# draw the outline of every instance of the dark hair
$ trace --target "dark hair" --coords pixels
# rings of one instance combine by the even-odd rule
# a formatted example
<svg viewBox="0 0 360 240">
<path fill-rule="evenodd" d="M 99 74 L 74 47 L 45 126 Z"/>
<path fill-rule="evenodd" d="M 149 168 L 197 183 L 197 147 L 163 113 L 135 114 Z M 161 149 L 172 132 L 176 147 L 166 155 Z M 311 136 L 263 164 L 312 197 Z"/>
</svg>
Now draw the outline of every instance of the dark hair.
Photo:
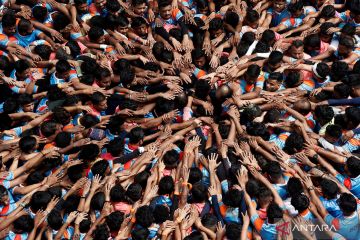
<svg viewBox="0 0 360 240">
<path fill-rule="evenodd" d="M 207 190 L 205 186 L 200 182 L 194 184 L 191 190 L 191 195 L 193 203 L 201 203 L 207 199 Z"/>
<path fill-rule="evenodd" d="M 163 157 L 163 160 L 166 167 L 170 167 L 171 168 L 176 167 L 179 160 L 179 155 L 176 150 L 171 150 L 167 152 L 166 152 Z"/>
<path fill-rule="evenodd" d="M 44 191 L 36 191 L 32 196 L 30 201 L 30 205 L 33 212 L 36 212 L 41 209 L 45 209 L 47 205 L 50 201 L 51 200 L 51 196 L 48 192 Z"/>
<path fill-rule="evenodd" d="M 56 72 L 61 73 L 65 73 L 69 71 L 70 71 L 71 67 L 69 63 L 67 62 L 69 61 L 63 60 L 59 60 L 56 64 Z"/>
<path fill-rule="evenodd" d="M 341 83 L 334 86 L 334 93 L 336 93 L 339 98 L 348 98 L 350 96 L 351 90 L 350 86 L 343 83 Z M 359 84 L 360 86 L 360 81 Z"/>
<path fill-rule="evenodd" d="M 283 53 L 279 51 L 272 51 L 269 56 L 268 61 L 269 64 L 274 65 L 275 65 L 281 62 L 283 58 Z"/>
<path fill-rule="evenodd" d="M 110 235 L 109 231 L 106 224 L 105 223 L 103 224 L 97 225 L 97 226 L 93 233 L 93 239 L 101 240 L 105 240 L 109 239 Z"/>
<path fill-rule="evenodd" d="M 37 142 L 36 138 L 32 136 L 25 136 L 21 138 L 19 142 L 19 147 L 21 151 L 27 153 L 31 153 L 32 149 L 33 151 L 35 147 L 37 143 Z"/>
<path fill-rule="evenodd" d="M 295 196 L 295 195 L 303 193 L 303 187 L 301 182 L 299 178 L 292 177 L 288 180 L 287 185 L 287 191 L 290 196 Z"/>
<path fill-rule="evenodd" d="M 15 15 L 13 11 L 8 11 L 3 15 L 1 23 L 3 28 L 6 27 L 12 27 L 16 25 L 16 19 Z"/>
<path fill-rule="evenodd" d="M 151 209 L 149 206 L 145 205 L 138 208 L 135 215 L 136 219 L 136 223 L 143 227 L 143 228 L 147 228 L 151 226 L 151 225 L 154 221 L 154 217 Z"/>
<path fill-rule="evenodd" d="M 43 44 L 35 46 L 34 50 L 34 54 L 35 53 L 40 56 L 43 60 L 49 60 L 50 56 L 52 52 L 51 47 L 47 45 Z"/>
<path fill-rule="evenodd" d="M 174 190 L 174 181 L 172 177 L 170 176 L 164 176 L 164 177 L 160 179 L 158 186 L 159 186 L 158 193 L 160 195 L 171 194 Z"/>
<path fill-rule="evenodd" d="M 339 189 L 337 185 L 334 181 L 323 178 L 320 182 L 320 186 L 322 190 L 323 195 L 328 198 L 331 199 L 337 198 L 336 197 L 339 192 Z"/>
<path fill-rule="evenodd" d="M 91 114 L 85 114 L 84 116 L 80 118 L 80 124 L 86 128 L 86 129 L 90 128 L 94 126 L 100 122 L 98 118 L 95 116 Z"/>
<path fill-rule="evenodd" d="M 133 28 L 137 28 L 141 26 L 142 25 L 147 25 L 147 24 L 146 20 L 142 17 L 136 17 L 132 19 L 131 27 Z"/>
<path fill-rule="evenodd" d="M 348 170 L 352 176 L 352 177 L 356 177 L 360 175 L 360 159 L 354 156 L 352 156 L 348 158 L 346 163 Z"/>
<path fill-rule="evenodd" d="M 17 61 L 14 64 L 14 65 L 16 72 L 22 73 L 31 67 L 28 61 L 22 59 Z"/>
<path fill-rule="evenodd" d="M 154 219 L 155 223 L 160 224 L 161 224 L 167 220 L 171 219 L 170 218 L 170 213 L 168 207 L 163 205 L 156 205 L 153 212 Z"/>
<path fill-rule="evenodd" d="M 63 219 L 59 211 L 55 209 L 49 213 L 49 214 L 47 218 L 47 222 L 51 228 L 57 231 L 60 229 L 63 224 Z"/>
<path fill-rule="evenodd" d="M 277 220 L 282 219 L 283 215 L 283 210 L 275 203 L 270 203 L 268 207 L 267 208 L 267 216 L 270 223 L 274 223 Z"/>
<path fill-rule="evenodd" d="M 129 143 L 132 144 L 136 144 L 140 142 L 140 141 L 144 139 L 145 133 L 144 135 L 144 130 L 140 127 L 136 127 L 132 129 L 131 130 L 129 134 L 128 133 Z"/>
<path fill-rule="evenodd" d="M 194 184 L 201 181 L 203 177 L 202 171 L 198 168 L 197 167 L 193 167 L 191 168 L 190 169 L 189 178 L 188 182 L 192 184 Z"/>
<path fill-rule="evenodd" d="M 349 71 L 349 67 L 347 63 L 342 61 L 334 61 L 331 67 L 331 77 L 333 82 L 339 81 L 344 78 L 344 76 L 348 74 Z"/>
<path fill-rule="evenodd" d="M 288 6 L 288 8 L 287 8 L 290 13 L 293 14 L 297 11 L 302 10 L 304 6 L 303 2 L 301 1 L 303 0 L 299 0 L 295 2 L 291 2 Z"/>
<path fill-rule="evenodd" d="M 60 148 L 64 148 L 70 145 L 71 141 L 71 133 L 65 132 L 61 132 L 56 135 L 55 140 L 56 146 Z"/>
<path fill-rule="evenodd" d="M 98 174 L 99 175 L 102 177 L 104 177 L 107 169 L 108 169 L 109 165 L 109 162 L 105 160 L 100 160 L 96 162 L 95 162 L 93 166 L 92 165 L 91 170 L 94 176 Z"/>
<path fill-rule="evenodd" d="M 260 16 L 258 12 L 254 10 L 248 10 L 246 13 L 246 15 L 244 21 L 248 23 L 253 23 L 259 20 L 260 18 Z"/>
<path fill-rule="evenodd" d="M 242 226 L 240 224 L 231 222 L 231 223 L 226 224 L 225 228 L 226 230 L 226 235 L 227 239 L 232 240 L 236 240 L 240 239 L 242 228 Z"/>
<path fill-rule="evenodd" d="M 289 135 L 285 142 L 284 151 L 289 154 L 294 154 L 302 150 L 304 145 L 304 140 L 303 136 L 298 134 L 299 133 L 294 132 Z"/>
<path fill-rule="evenodd" d="M 106 96 L 102 93 L 100 92 L 96 92 L 91 96 L 91 100 L 92 104 L 97 105 L 101 103 L 102 101 L 106 100 Z"/>
<path fill-rule="evenodd" d="M 90 41 L 94 42 L 98 40 L 100 37 L 104 35 L 104 30 L 100 27 L 96 26 L 92 26 L 94 27 L 91 27 L 88 33 L 88 38 L 89 36 Z"/>
<path fill-rule="evenodd" d="M 144 240 L 148 239 L 148 237 L 150 233 L 150 231 L 146 228 L 139 228 L 137 229 L 132 231 L 131 234 L 131 238 L 134 240 Z"/>
<path fill-rule="evenodd" d="M 328 135 L 337 139 L 339 139 L 340 138 L 342 134 L 342 130 L 341 126 L 335 124 L 331 124 L 326 127 L 326 135 Z"/>
<path fill-rule="evenodd" d="M 298 194 L 293 196 L 292 195 L 291 201 L 291 205 L 293 205 L 296 210 L 300 212 L 300 213 L 304 211 L 308 208 L 310 204 L 310 200 L 309 199 L 306 195 L 302 194 Z"/>
<path fill-rule="evenodd" d="M 33 230 L 34 226 L 34 222 L 33 218 L 29 215 L 23 215 L 18 218 L 13 222 L 13 226 L 15 230 L 21 230 L 19 231 L 29 233 Z"/>
<path fill-rule="evenodd" d="M 333 5 L 326 5 L 321 11 L 319 17 L 322 18 L 328 19 L 334 17 L 336 12 L 336 10 Z"/>
<path fill-rule="evenodd" d="M 355 198 L 352 194 L 346 193 L 342 193 L 340 197 L 337 202 L 340 208 L 343 212 L 345 216 L 347 216 L 351 214 L 357 210 L 357 203 Z"/>
<path fill-rule="evenodd" d="M 225 193 L 223 200 L 224 204 L 230 207 L 237 208 L 235 207 L 239 207 L 243 198 L 243 193 L 241 192 L 237 189 L 231 189 Z"/>
<path fill-rule="evenodd" d="M 124 219 L 124 213 L 123 213 L 119 211 L 114 211 L 116 212 L 113 212 L 107 216 L 105 221 L 108 226 L 111 232 L 112 231 L 119 231 L 119 230 Z"/>
<path fill-rule="evenodd" d="M 32 23 L 28 20 L 23 18 L 22 17 L 18 23 L 17 28 L 17 29 L 19 33 L 24 35 L 27 34 L 25 35 L 29 34 L 27 32 L 31 27 Z"/>
<path fill-rule="evenodd" d="M 260 75 L 261 69 L 258 65 L 254 64 L 251 64 L 247 69 L 245 74 L 249 77 L 257 78 Z"/>
<path fill-rule="evenodd" d="M 90 206 L 92 210 L 96 210 L 101 211 L 105 203 L 105 196 L 104 192 L 98 192 L 96 193 L 95 193 L 91 200 L 90 205 Z"/>
<path fill-rule="evenodd" d="M 324 105 L 320 105 L 322 106 L 316 106 L 314 113 L 315 116 L 318 121 L 322 122 L 322 124 L 324 124 L 330 122 L 333 118 L 335 114 L 334 113 L 334 109 L 333 111 L 332 107 Z"/>
<path fill-rule="evenodd" d="M 126 195 L 131 204 L 141 199 L 142 195 L 142 190 L 143 190 L 140 184 L 136 183 L 131 183 L 133 184 L 130 184 L 126 191 Z"/>
</svg>

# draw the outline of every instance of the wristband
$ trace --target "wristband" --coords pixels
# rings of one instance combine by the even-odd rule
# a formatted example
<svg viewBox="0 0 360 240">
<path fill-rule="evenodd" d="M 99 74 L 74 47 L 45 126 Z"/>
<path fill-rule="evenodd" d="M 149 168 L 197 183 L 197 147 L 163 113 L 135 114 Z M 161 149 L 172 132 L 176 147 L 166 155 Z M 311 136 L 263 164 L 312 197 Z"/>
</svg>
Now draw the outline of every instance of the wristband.
<svg viewBox="0 0 360 240">
<path fill-rule="evenodd" d="M 108 45 L 104 44 L 100 44 L 100 48 L 106 50 L 106 49 Z"/>
<path fill-rule="evenodd" d="M 146 150 L 145 149 L 144 147 L 138 147 L 139 152 L 142 153 Z"/>
<path fill-rule="evenodd" d="M 314 187 L 312 186 L 311 185 L 308 189 L 308 191 L 314 190 Z"/>
</svg>

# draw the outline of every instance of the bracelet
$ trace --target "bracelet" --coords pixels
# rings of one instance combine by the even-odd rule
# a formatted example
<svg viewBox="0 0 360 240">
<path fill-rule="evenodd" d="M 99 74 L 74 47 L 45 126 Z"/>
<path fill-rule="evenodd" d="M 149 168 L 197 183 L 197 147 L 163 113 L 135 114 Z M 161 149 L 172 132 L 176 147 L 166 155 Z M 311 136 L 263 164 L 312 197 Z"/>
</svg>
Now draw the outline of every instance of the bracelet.
<svg viewBox="0 0 360 240">
<path fill-rule="evenodd" d="M 180 195 L 180 193 L 178 192 L 174 192 L 174 195 Z"/>
<path fill-rule="evenodd" d="M 136 218 L 134 217 L 131 219 L 131 223 L 135 223 L 136 222 Z"/>
<path fill-rule="evenodd" d="M 134 213 L 135 211 L 134 207 L 133 209 L 132 207 L 130 210 L 130 213 Z"/>
<path fill-rule="evenodd" d="M 85 196 L 81 196 L 81 198 L 87 198 Z"/>
<path fill-rule="evenodd" d="M 308 191 L 314 190 L 314 186 L 310 186 L 308 189 Z"/>
</svg>

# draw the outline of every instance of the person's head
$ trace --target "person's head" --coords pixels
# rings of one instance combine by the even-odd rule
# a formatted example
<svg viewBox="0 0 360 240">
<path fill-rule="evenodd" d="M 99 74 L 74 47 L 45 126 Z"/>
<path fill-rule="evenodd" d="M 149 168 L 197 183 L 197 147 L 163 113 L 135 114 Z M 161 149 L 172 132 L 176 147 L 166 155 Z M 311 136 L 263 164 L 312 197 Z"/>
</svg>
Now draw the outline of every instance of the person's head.
<svg viewBox="0 0 360 240">
<path fill-rule="evenodd" d="M 108 15 L 108 17 L 111 16 L 117 16 L 119 12 L 119 11 L 121 8 L 121 6 L 118 1 L 114 0 L 107 0 L 106 3 L 105 8 L 106 6 L 106 8 L 111 14 Z"/>
<path fill-rule="evenodd" d="M 163 18 L 165 20 L 171 19 L 172 13 L 171 1 L 167 0 L 161 0 L 163 1 L 159 1 L 158 7 L 159 9 L 159 13 L 162 19 Z"/>
<path fill-rule="evenodd" d="M 273 46 L 273 43 L 274 45 L 276 39 L 275 36 L 275 32 L 269 29 L 268 29 L 263 32 L 263 33 L 260 41 L 266 43 L 267 43 L 268 46 Z"/>
<path fill-rule="evenodd" d="M 130 145 L 131 144 L 142 145 L 145 134 L 144 135 L 144 130 L 140 127 L 136 127 L 132 129 L 128 135 Z"/>
<path fill-rule="evenodd" d="M 280 67 L 282 62 L 283 57 L 283 53 L 282 53 L 279 51 L 274 51 L 272 52 L 271 52 L 267 61 L 267 66 L 271 69 L 269 70 L 273 71 Z"/>
<path fill-rule="evenodd" d="M 273 162 L 269 163 L 267 168 L 266 171 L 269 177 L 270 181 L 272 181 L 274 183 L 278 182 L 282 177 L 282 173 L 283 173 L 280 166 L 278 162 Z"/>
<path fill-rule="evenodd" d="M 335 82 L 341 81 L 349 72 L 349 66 L 346 62 L 342 61 L 334 61 L 331 67 L 331 71 L 330 76 L 331 74 L 331 80 Z"/>
<path fill-rule="evenodd" d="M 200 80 L 196 82 L 195 87 L 195 93 L 194 93 L 196 97 L 202 100 L 206 100 L 207 97 L 211 89 L 211 87 L 208 81 L 202 80 Z"/>
<path fill-rule="evenodd" d="M 179 155 L 176 150 L 171 150 L 167 152 L 166 152 L 163 158 L 164 163 L 166 167 L 167 168 L 169 169 L 176 168 L 179 160 Z"/>
<path fill-rule="evenodd" d="M 79 179 L 83 177 L 84 173 L 83 169 L 84 165 L 85 164 L 78 164 L 73 166 L 72 166 L 68 168 L 67 174 L 71 182 L 74 183 L 78 181 Z"/>
<path fill-rule="evenodd" d="M 328 31 L 331 27 L 335 27 L 336 26 L 332 23 L 330 22 L 326 22 L 322 24 L 321 23 L 319 35 L 321 40 L 322 41 L 326 43 L 330 43 L 332 39 L 333 35 L 334 34 L 329 34 Z"/>
<path fill-rule="evenodd" d="M 133 0 L 132 3 L 134 13 L 138 15 L 143 16 L 145 13 L 147 9 L 147 2 L 144 0 Z"/>
<path fill-rule="evenodd" d="M 298 0 L 300 1 L 292 2 L 288 5 L 288 10 L 293 18 L 299 18 L 303 13 L 303 9 L 304 5 L 302 0 Z"/>
<path fill-rule="evenodd" d="M 243 197 L 243 193 L 241 192 L 237 189 L 230 189 L 225 195 L 223 199 L 224 204 L 230 207 L 236 208 L 236 207 L 240 206 Z"/>
<path fill-rule="evenodd" d="M 353 214 L 357 209 L 357 204 L 356 199 L 352 194 L 348 193 L 342 193 L 337 202 L 339 206 L 339 207 L 345 216 L 349 216 Z"/>
<path fill-rule="evenodd" d="M 67 132 L 61 132 L 57 134 L 55 138 L 55 142 L 56 146 L 60 148 L 64 148 L 70 145 L 72 140 L 71 137 L 71 133 Z"/>
<path fill-rule="evenodd" d="M 95 92 L 91 97 L 91 102 L 96 110 L 101 111 L 105 111 L 107 108 L 107 100 L 105 95 L 100 92 Z"/>
<path fill-rule="evenodd" d="M 254 29 L 258 28 L 259 22 L 260 17 L 258 12 L 254 10 L 248 10 L 244 19 L 244 23 L 250 27 Z"/>
<path fill-rule="evenodd" d="M 5 206 L 10 204 L 10 199 L 7 189 L 2 185 L 0 185 L 0 204 Z"/>
<path fill-rule="evenodd" d="M 241 225 L 237 223 L 231 223 L 233 222 L 226 224 L 225 229 L 226 230 L 225 234 L 227 239 L 232 240 L 236 240 L 240 239 L 240 238 L 242 231 L 242 227 Z"/>
<path fill-rule="evenodd" d="M 119 15 L 115 20 L 115 29 L 120 33 L 124 35 L 126 35 L 129 29 L 129 23 L 128 19 L 124 16 L 123 15 Z"/>
<path fill-rule="evenodd" d="M 350 88 L 350 95 L 353 97 L 359 97 L 360 95 L 360 74 L 356 73 L 358 74 L 351 74 L 346 76 L 346 83 Z"/>
<path fill-rule="evenodd" d="M 119 202 L 124 200 L 125 196 L 125 191 L 123 187 L 119 184 L 117 184 L 111 188 L 110 193 L 110 198 L 112 202 Z"/>
<path fill-rule="evenodd" d="M 326 63 L 322 62 L 318 63 L 316 63 L 313 67 L 313 71 L 315 78 L 321 80 L 319 81 L 324 81 L 330 74 L 330 68 Z"/>
<path fill-rule="evenodd" d="M 94 194 L 90 202 L 90 208 L 95 211 L 95 210 L 100 211 L 101 211 L 105 203 L 105 196 L 104 192 L 98 192 Z"/>
<path fill-rule="evenodd" d="M 89 40 L 92 42 L 99 44 L 103 44 L 105 43 L 104 30 L 100 27 L 95 26 L 91 27 L 88 33 Z"/>
<path fill-rule="evenodd" d="M 247 128 L 247 131 L 250 136 L 259 136 L 265 140 L 269 140 L 269 133 L 264 123 L 258 122 L 251 122 Z"/>
<path fill-rule="evenodd" d="M 285 11 L 285 9 L 287 5 L 286 0 L 275 0 L 271 1 L 273 2 L 273 10 L 278 13 L 282 12 L 284 9 Z"/>
<path fill-rule="evenodd" d="M 71 114 L 65 108 L 58 106 L 60 107 L 56 107 L 53 111 L 53 120 L 54 120 L 64 126 L 70 123 L 71 119 Z"/>
<path fill-rule="evenodd" d="M 290 197 L 300 194 L 302 194 L 304 190 L 300 179 L 295 177 L 290 177 L 287 183 L 287 191 Z"/>
<path fill-rule="evenodd" d="M 114 211 L 116 212 L 113 212 L 107 216 L 105 221 L 111 232 L 115 231 L 118 232 L 124 219 L 124 213 L 119 211 Z"/>
<path fill-rule="evenodd" d="M 45 44 L 42 44 L 35 46 L 34 51 L 34 53 L 38 55 L 44 60 L 49 60 L 50 56 L 52 52 L 52 50 L 50 46 Z"/>
<path fill-rule="evenodd" d="M 102 177 L 104 177 L 110 172 L 109 163 L 108 161 L 104 160 L 100 160 L 95 163 L 94 164 L 91 168 L 91 170 L 94 175 L 98 175 Z"/>
<path fill-rule="evenodd" d="M 138 34 L 140 36 L 146 36 L 148 33 L 147 23 L 145 19 L 142 17 L 136 17 L 132 19 L 132 21 L 131 25 L 137 35 Z"/>
<path fill-rule="evenodd" d="M 87 0 L 74 0 L 74 3 L 76 8 L 78 12 L 83 13 L 87 12 L 88 8 Z"/>
<path fill-rule="evenodd" d="M 334 124 L 330 125 L 329 124 L 326 128 L 325 134 L 324 136 L 325 140 L 326 140 L 331 143 L 335 143 L 341 138 L 342 134 L 342 130 L 341 126 Z"/>
<path fill-rule="evenodd" d="M 304 39 L 304 48 L 307 53 L 311 56 L 314 57 L 314 56 L 319 55 L 320 51 L 321 40 L 319 35 L 317 34 L 313 34 L 306 36 Z"/>
<path fill-rule="evenodd" d="M 124 70 L 120 72 L 119 76 L 120 78 L 120 82 L 121 82 L 123 86 L 127 87 L 132 83 L 135 78 L 135 73 L 134 69 L 127 69 L 129 70 Z"/>
<path fill-rule="evenodd" d="M 110 234 L 108 226 L 107 226 L 105 222 L 104 224 L 97 225 L 92 235 L 93 239 L 102 240 L 108 240 L 110 236 Z"/>
<path fill-rule="evenodd" d="M 132 231 L 131 234 L 131 239 L 136 240 L 144 240 L 148 239 L 148 237 L 150 233 L 151 232 L 147 229 L 149 228 L 139 228 L 137 229 Z"/>
<path fill-rule="evenodd" d="M 55 68 L 56 70 L 56 74 L 58 78 L 63 79 L 68 79 L 70 75 L 71 65 L 67 62 L 69 61 L 63 60 L 59 60 L 56 64 Z"/>
<path fill-rule="evenodd" d="M 153 213 L 150 207 L 146 205 L 138 208 L 135 214 L 136 219 L 136 223 L 143 227 L 143 228 L 147 228 L 151 226 L 151 225 L 154 221 L 154 218 Z"/>
<path fill-rule="evenodd" d="M 106 88 L 106 89 L 110 87 L 111 83 L 111 72 L 106 68 L 98 68 L 96 74 L 97 84 L 102 88 Z"/>
<path fill-rule="evenodd" d="M 260 74 L 261 70 L 259 66 L 255 64 L 253 64 L 249 66 L 244 75 L 244 77 L 245 81 L 249 84 L 255 84 Z"/>
<path fill-rule="evenodd" d="M 21 138 L 19 142 L 19 147 L 21 151 L 27 154 L 32 153 L 36 148 L 38 144 L 36 138 L 33 136 L 25 136 Z"/>
<path fill-rule="evenodd" d="M 283 210 L 275 203 L 270 203 L 267 209 L 267 215 L 269 223 L 273 223 L 272 224 L 277 222 L 283 218 Z"/>
<path fill-rule="evenodd" d="M 170 176 L 164 176 L 164 177 L 160 179 L 158 186 L 159 186 L 158 194 L 161 195 L 171 194 L 174 190 L 174 182 L 172 177 Z"/>
<path fill-rule="evenodd" d="M 221 102 L 228 98 L 230 98 L 232 95 L 232 90 L 229 86 L 224 84 L 225 85 L 222 85 L 216 89 L 215 95 L 217 100 Z"/>
<path fill-rule="evenodd" d="M 130 184 L 126 191 L 126 194 L 127 198 L 130 202 L 131 203 L 135 202 L 141 199 L 142 195 L 142 190 L 143 190 L 140 184 L 136 183 L 131 183 L 133 184 Z"/>
<path fill-rule="evenodd" d="M 195 66 L 201 69 L 203 69 L 207 62 L 206 55 L 203 49 L 199 48 L 195 48 L 192 53 L 192 55 L 193 61 Z"/>
<path fill-rule="evenodd" d="M 360 9 L 359 11 L 360 7 L 360 2 L 357 0 L 353 1 L 351 1 L 350 4 L 350 15 L 352 19 L 353 19 L 355 23 L 360 23 Z"/>
<path fill-rule="evenodd" d="M 243 111 L 242 114 L 243 119 L 244 119 L 250 122 L 254 120 L 257 117 L 261 116 L 262 112 L 259 106 L 254 104 L 249 104 L 251 105 L 246 106 Z"/>
<path fill-rule="evenodd" d="M 81 125 L 82 126 L 86 128 L 86 129 L 90 128 L 94 126 L 100 122 L 98 118 L 95 116 L 91 114 L 85 114 L 82 118 L 81 117 L 79 121 Z"/>
<path fill-rule="evenodd" d="M 16 19 L 15 15 L 13 11 L 8 11 L 3 15 L 1 23 L 3 28 L 3 33 L 7 35 L 7 36 L 11 36 L 16 33 Z"/>
<path fill-rule="evenodd" d="M 14 65 L 16 72 L 16 76 L 18 80 L 22 81 L 29 77 L 30 75 L 30 73 L 31 67 L 28 61 L 24 60 L 17 60 Z"/>
<path fill-rule="evenodd" d="M 334 86 L 334 93 L 333 91 L 334 98 L 339 99 L 345 99 L 349 97 L 352 91 L 352 89 L 349 85 L 342 83 L 341 83 Z M 360 91 L 360 81 L 359 84 L 359 88 L 358 88 Z M 360 97 L 360 93 L 359 91 L 359 95 Z"/>
<path fill-rule="evenodd" d="M 197 8 L 199 13 L 202 14 L 206 15 L 206 17 L 209 13 L 209 2 L 205 0 L 197 0 Z"/>
<path fill-rule="evenodd" d="M 338 53 L 341 56 L 345 58 L 352 52 L 355 46 L 355 44 L 353 38 L 346 36 L 341 36 L 339 40 Z"/>
<path fill-rule="evenodd" d="M 49 120 L 51 121 L 47 121 L 42 124 L 41 123 L 40 130 L 41 132 L 44 137 L 49 138 L 53 136 L 54 138 L 61 130 L 61 124 L 60 124 L 53 120 Z"/>
<path fill-rule="evenodd" d="M 211 20 L 209 24 L 209 30 L 211 38 L 216 38 L 220 36 L 224 31 L 224 24 L 222 19 L 220 18 L 215 18 Z"/>
<path fill-rule="evenodd" d="M 33 112 L 34 110 L 34 101 L 32 95 L 31 95 L 25 93 L 18 96 L 18 102 L 24 112 Z"/>
<path fill-rule="evenodd" d="M 30 35 L 33 31 L 34 29 L 32 24 L 29 20 L 21 18 L 21 19 L 18 24 L 17 29 L 18 29 L 18 33 L 23 36 L 25 36 Z"/>
<path fill-rule="evenodd" d="M 358 157 L 352 156 L 347 160 L 345 167 L 345 171 L 353 178 L 358 177 L 360 174 L 360 159 Z"/>
<path fill-rule="evenodd" d="M 335 199 L 337 196 L 339 192 L 339 190 L 338 186 L 334 181 L 324 178 L 320 181 L 320 185 L 322 192 L 323 196 L 328 199 Z"/>
<path fill-rule="evenodd" d="M 202 225 L 207 228 L 215 232 L 217 223 L 217 218 L 214 214 L 208 213 L 204 215 L 201 220 Z"/>
<path fill-rule="evenodd" d="M 284 82 L 286 88 L 293 88 L 298 86 L 301 85 L 301 84 L 303 80 L 301 75 L 300 72 L 296 71 L 292 71 L 287 74 L 287 75 Z"/>
<path fill-rule="evenodd" d="M 192 184 L 194 184 L 201 181 L 203 177 L 202 171 L 198 168 L 197 167 L 193 167 L 191 168 L 190 169 L 189 178 L 188 182 Z"/>
<path fill-rule="evenodd" d="M 304 55 L 304 45 L 303 41 L 299 40 L 294 40 L 296 41 L 293 41 L 290 47 L 289 52 L 290 56 L 296 59 L 303 59 Z"/>
<path fill-rule="evenodd" d="M 33 230 L 34 226 L 34 219 L 29 215 L 22 215 L 13 222 L 13 226 L 14 230 L 12 230 L 16 233 L 29 233 Z"/>
<path fill-rule="evenodd" d="M 53 229 L 57 231 L 60 229 L 63 224 L 63 219 L 59 211 L 54 209 L 54 210 L 51 211 L 47 217 L 47 222 L 49 226 Z"/>
<path fill-rule="evenodd" d="M 283 83 L 283 74 L 278 72 L 272 72 L 274 73 L 270 73 L 268 79 L 266 79 L 265 85 L 266 91 L 274 92 L 278 90 L 281 86 Z"/>
<path fill-rule="evenodd" d="M 349 23 L 348 23 L 344 25 L 340 31 L 341 33 L 340 37 L 344 37 L 353 38 L 356 33 L 356 27 Z"/>
<path fill-rule="evenodd" d="M 38 21 L 42 23 L 44 22 L 48 14 L 47 8 L 42 6 L 35 6 L 32 10 L 33 17 Z"/>
<path fill-rule="evenodd" d="M 95 6 L 99 9 L 101 9 L 105 8 L 106 2 L 108 1 L 104 0 L 94 0 L 94 2 Z"/>
<path fill-rule="evenodd" d="M 236 28 L 237 25 L 239 21 L 239 15 L 237 13 L 230 11 L 229 11 L 225 13 L 224 19 L 224 23 L 225 23 L 235 28 Z"/>
<path fill-rule="evenodd" d="M 334 113 L 334 109 L 333 111 L 332 107 L 324 105 L 320 105 L 322 106 L 316 106 L 314 113 L 314 117 L 317 122 L 322 126 L 328 123 L 333 119 L 335 114 Z"/>
<path fill-rule="evenodd" d="M 263 123 L 274 123 L 278 122 L 281 116 L 281 114 L 279 110 L 277 109 L 271 109 L 265 114 Z"/>
<path fill-rule="evenodd" d="M 304 194 L 299 194 L 292 196 L 291 201 L 291 205 L 293 205 L 295 209 L 296 210 L 300 213 L 304 212 L 309 207 L 310 203 L 310 201 L 308 197 Z"/>
<path fill-rule="evenodd" d="M 207 189 L 203 183 L 200 182 L 193 185 L 191 191 L 190 189 L 191 194 L 191 198 L 194 204 L 195 203 L 203 203 L 207 198 Z"/>
<path fill-rule="evenodd" d="M 283 149 L 286 153 L 290 154 L 294 154 L 299 152 L 303 149 L 304 145 L 304 140 L 303 136 L 295 132 L 293 133 L 291 133 L 287 139 L 286 138 L 284 149 Z"/>
<path fill-rule="evenodd" d="M 78 158 L 83 160 L 86 161 L 93 161 L 97 158 L 100 153 L 100 149 L 98 145 L 91 143 L 93 144 L 87 144 L 83 146 L 79 153 Z"/>
<path fill-rule="evenodd" d="M 336 12 L 336 11 L 333 5 L 326 5 L 321 11 L 319 17 L 325 20 L 326 21 L 334 17 Z"/>
<path fill-rule="evenodd" d="M 347 129 L 355 129 L 360 123 L 360 109 L 354 106 L 353 106 L 345 109 L 345 114 L 347 126 Z"/>
<path fill-rule="evenodd" d="M 34 212 L 36 212 L 41 209 L 45 209 L 47 205 L 50 201 L 52 197 L 51 196 L 48 192 L 44 191 L 38 191 L 34 193 L 31 198 L 30 203 L 31 210 Z"/>
<path fill-rule="evenodd" d="M 154 219 L 155 223 L 160 224 L 161 224 L 170 219 L 170 209 L 165 205 L 163 205 L 157 204 L 154 209 L 153 212 Z"/>
</svg>

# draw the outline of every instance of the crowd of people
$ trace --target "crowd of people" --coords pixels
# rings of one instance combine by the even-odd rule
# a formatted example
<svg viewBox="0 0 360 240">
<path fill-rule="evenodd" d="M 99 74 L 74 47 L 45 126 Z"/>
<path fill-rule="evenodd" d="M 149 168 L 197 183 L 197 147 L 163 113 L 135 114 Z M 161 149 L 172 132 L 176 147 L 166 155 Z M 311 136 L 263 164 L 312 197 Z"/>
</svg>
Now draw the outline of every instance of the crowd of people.
<svg viewBox="0 0 360 240">
<path fill-rule="evenodd" d="M 0 18 L 0 238 L 6 240 L 81 239 L 108 240 L 184 239 L 188 240 L 307 239 L 360 239 L 360 112 L 360 0 L 23 0 L 1 0 Z"/>
</svg>

